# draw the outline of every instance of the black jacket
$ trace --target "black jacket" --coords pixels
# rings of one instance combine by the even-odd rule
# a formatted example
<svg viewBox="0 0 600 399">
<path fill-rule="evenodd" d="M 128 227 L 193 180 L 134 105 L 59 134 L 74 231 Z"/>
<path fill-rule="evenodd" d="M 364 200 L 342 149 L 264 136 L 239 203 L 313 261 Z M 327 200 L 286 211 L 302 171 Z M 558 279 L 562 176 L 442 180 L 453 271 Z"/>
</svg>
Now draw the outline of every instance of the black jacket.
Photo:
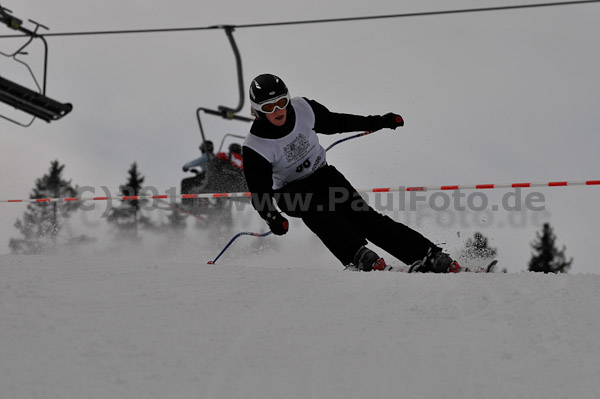
<svg viewBox="0 0 600 399">
<path fill-rule="evenodd" d="M 243 146 L 243 157 L 244 171 L 249 191 L 252 193 L 252 202 L 254 207 L 264 219 L 267 212 L 276 212 L 272 201 L 273 193 L 272 167 L 271 163 L 249 147 Z M 360 131 L 376 131 L 382 128 L 380 116 L 364 116 L 332 112 L 316 101 L 304 98 L 311 107 L 315 115 L 315 133 L 330 134 Z M 295 125 L 296 116 L 290 102 L 285 125 L 276 127 L 263 117 L 255 120 L 249 132 L 259 137 L 275 139 L 284 137 L 292 131 Z"/>
</svg>

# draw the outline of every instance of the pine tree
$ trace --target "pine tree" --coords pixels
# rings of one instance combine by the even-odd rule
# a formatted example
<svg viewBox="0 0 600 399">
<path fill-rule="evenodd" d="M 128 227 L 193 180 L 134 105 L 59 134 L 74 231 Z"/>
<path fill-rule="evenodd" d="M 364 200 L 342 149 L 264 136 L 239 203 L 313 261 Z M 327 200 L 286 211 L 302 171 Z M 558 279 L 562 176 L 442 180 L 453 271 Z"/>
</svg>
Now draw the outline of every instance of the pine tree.
<svg viewBox="0 0 600 399">
<path fill-rule="evenodd" d="M 497 249 L 488 246 L 488 238 L 483 235 L 482 233 L 476 232 L 473 238 L 469 238 L 465 244 L 465 248 L 461 252 L 460 258 L 468 262 L 473 261 L 489 260 L 497 255 Z"/>
<path fill-rule="evenodd" d="M 144 215 L 142 211 L 143 206 L 149 200 L 125 200 L 117 207 L 112 208 L 107 217 L 107 221 L 115 225 L 119 230 L 122 235 L 133 240 L 138 239 L 138 231 L 140 225 L 145 228 L 152 228 L 153 226 L 149 218 Z M 138 170 L 137 164 L 135 161 L 128 171 L 128 178 L 127 183 L 119 187 L 119 196 L 135 196 L 140 195 L 143 185 L 145 179 Z"/>
<path fill-rule="evenodd" d="M 80 204 L 77 200 L 67 202 L 35 202 L 28 205 L 22 219 L 18 219 L 14 225 L 25 238 L 19 239 L 10 239 L 9 246 L 13 254 L 38 254 L 46 250 L 56 247 L 58 238 L 65 225 L 63 221 L 79 208 Z M 60 165 L 59 160 L 52 161 L 48 174 L 36 179 L 30 199 L 67 198 L 76 197 L 77 187 L 73 187 L 70 180 L 63 180 L 62 174 L 66 165 Z M 85 237 L 70 238 L 71 241 L 76 241 Z"/>
<path fill-rule="evenodd" d="M 534 272 L 555 273 L 566 273 L 570 268 L 574 259 L 572 258 L 567 262 L 565 255 L 566 246 L 563 246 L 562 250 L 558 250 L 556 246 L 556 237 L 549 223 L 545 223 L 541 232 L 536 233 L 536 241 L 530 244 L 535 251 L 529 263 L 529 270 Z"/>
</svg>

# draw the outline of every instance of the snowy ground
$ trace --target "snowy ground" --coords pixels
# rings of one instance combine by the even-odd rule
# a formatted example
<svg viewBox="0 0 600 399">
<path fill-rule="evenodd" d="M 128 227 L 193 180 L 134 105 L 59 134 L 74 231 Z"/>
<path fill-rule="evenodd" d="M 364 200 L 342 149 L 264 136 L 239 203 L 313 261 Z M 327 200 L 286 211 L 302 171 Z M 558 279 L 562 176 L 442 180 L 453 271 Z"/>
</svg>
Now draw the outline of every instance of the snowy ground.
<svg viewBox="0 0 600 399">
<path fill-rule="evenodd" d="M 0 255 L 0 397 L 9 399 L 54 398 L 288 398 L 579 398 L 600 398 L 600 338 L 600 275 L 546 275 L 529 273 L 438 275 L 410 275 L 402 273 L 352 273 L 330 266 L 278 262 L 268 266 L 231 260 L 209 267 L 205 259 L 169 260 L 159 257 L 143 259 L 124 255 L 30 256 Z"/>
</svg>

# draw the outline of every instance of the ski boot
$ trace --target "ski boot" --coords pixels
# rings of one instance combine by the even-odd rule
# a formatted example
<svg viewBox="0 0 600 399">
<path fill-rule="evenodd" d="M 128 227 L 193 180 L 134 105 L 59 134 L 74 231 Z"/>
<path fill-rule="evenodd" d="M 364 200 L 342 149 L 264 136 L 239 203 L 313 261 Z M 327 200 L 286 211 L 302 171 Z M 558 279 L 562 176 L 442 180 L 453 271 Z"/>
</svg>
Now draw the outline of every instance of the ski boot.
<svg viewBox="0 0 600 399">
<path fill-rule="evenodd" d="M 427 254 L 424 258 L 413 263 L 408 270 L 409 273 L 419 272 L 424 273 L 430 272 L 435 273 L 458 273 L 461 269 L 460 265 L 447 254 L 443 253 L 439 248 L 434 249 L 429 247 Z"/>
<path fill-rule="evenodd" d="M 356 253 L 354 257 L 353 263 L 346 267 L 346 270 L 357 271 L 362 271 L 369 272 L 373 270 L 386 270 L 389 268 L 386 264 L 384 259 L 380 257 L 373 251 L 362 245 Z"/>
</svg>

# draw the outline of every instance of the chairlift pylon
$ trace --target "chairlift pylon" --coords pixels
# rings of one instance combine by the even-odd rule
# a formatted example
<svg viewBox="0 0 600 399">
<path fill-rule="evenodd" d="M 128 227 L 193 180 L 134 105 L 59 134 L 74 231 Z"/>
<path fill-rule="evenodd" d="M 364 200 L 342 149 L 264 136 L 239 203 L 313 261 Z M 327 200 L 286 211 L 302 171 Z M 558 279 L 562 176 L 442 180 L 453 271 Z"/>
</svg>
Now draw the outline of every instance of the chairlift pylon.
<svg viewBox="0 0 600 399">
<path fill-rule="evenodd" d="M 1 76 L 0 77 L 0 101 L 33 116 L 30 122 L 26 123 L 21 122 L 5 115 L 0 115 L 0 117 L 7 120 L 24 127 L 30 126 L 37 117 L 48 122 L 59 119 L 72 111 L 73 106 L 69 103 L 62 103 L 46 96 L 46 84 L 48 57 L 48 45 L 44 37 L 38 34 L 39 28 L 49 29 L 45 26 L 32 20 L 28 20 L 35 25 L 35 30 L 30 30 L 22 26 L 22 20 L 13 16 L 10 11 L 0 5 L 0 21 L 12 29 L 23 33 L 29 37 L 26 43 L 13 53 L 9 54 L 2 52 L 0 54 L 17 62 L 25 66 L 37 87 L 38 91 L 33 90 L 22 85 L 13 82 Z M 19 55 L 26 54 L 24 50 L 33 40 L 38 38 L 42 40 L 44 47 L 44 64 L 42 85 L 39 84 L 32 70 L 26 62 L 18 58 Z"/>
</svg>

